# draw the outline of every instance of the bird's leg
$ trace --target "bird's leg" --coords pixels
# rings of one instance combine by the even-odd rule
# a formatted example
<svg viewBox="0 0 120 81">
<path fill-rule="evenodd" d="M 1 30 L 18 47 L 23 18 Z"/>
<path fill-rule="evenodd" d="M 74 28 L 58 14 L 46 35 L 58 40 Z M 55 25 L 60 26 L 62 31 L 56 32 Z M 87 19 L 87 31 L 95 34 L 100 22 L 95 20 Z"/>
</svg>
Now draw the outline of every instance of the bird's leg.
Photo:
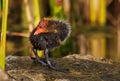
<svg viewBox="0 0 120 81">
<path fill-rule="evenodd" d="M 68 69 L 62 68 L 58 68 L 52 65 L 49 59 L 48 53 L 48 49 L 46 49 L 45 52 L 46 60 L 48 64 L 48 66 L 54 70 L 58 71 L 62 71 L 63 72 L 68 71 Z"/>
<path fill-rule="evenodd" d="M 36 61 L 40 63 L 45 66 L 48 65 L 48 64 L 41 59 L 39 57 L 37 53 L 37 49 L 33 49 L 33 51 L 36 57 L 35 57 L 34 61 Z"/>
<path fill-rule="evenodd" d="M 48 53 L 48 49 L 46 49 L 45 52 L 46 61 L 50 68 L 55 69 L 55 68 L 51 63 L 49 59 Z"/>
</svg>

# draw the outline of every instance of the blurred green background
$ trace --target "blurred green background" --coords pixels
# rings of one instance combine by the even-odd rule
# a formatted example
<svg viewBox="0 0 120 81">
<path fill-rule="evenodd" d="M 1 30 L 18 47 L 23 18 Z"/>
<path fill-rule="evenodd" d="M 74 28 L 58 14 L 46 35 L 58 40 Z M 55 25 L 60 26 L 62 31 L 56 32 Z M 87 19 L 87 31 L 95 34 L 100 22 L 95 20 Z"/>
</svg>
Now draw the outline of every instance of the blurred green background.
<svg viewBox="0 0 120 81">
<path fill-rule="evenodd" d="M 45 17 L 51 17 L 66 21 L 70 23 L 72 28 L 72 32 L 70 36 L 66 42 L 58 48 L 53 51 L 50 55 L 53 57 L 60 57 L 65 56 L 69 54 L 76 54 L 85 55 L 90 54 L 98 58 L 108 58 L 119 61 L 120 59 L 120 1 L 118 0 L 9 0 L 8 7 L 8 13 L 7 30 L 7 34 L 6 41 L 7 39 L 6 50 L 7 48 L 6 53 L 8 55 L 30 55 L 31 51 L 30 50 L 30 46 L 28 36 L 32 29 L 37 25 L 40 20 L 41 19 Z M 1 9 L 0 16 L 0 25 L 2 22 L 2 11 Z M 4 4 L 1 4 L 0 3 L 1 7 Z M 1 30 L 1 25 L 0 27 L 0 32 Z"/>
</svg>

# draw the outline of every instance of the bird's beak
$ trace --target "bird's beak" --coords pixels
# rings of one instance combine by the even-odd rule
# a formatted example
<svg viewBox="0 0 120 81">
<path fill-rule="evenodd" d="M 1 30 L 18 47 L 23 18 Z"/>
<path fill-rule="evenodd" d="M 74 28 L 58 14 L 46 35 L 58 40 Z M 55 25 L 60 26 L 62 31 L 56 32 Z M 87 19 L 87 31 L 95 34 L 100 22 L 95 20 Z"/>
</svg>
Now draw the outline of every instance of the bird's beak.
<svg viewBox="0 0 120 81">
<path fill-rule="evenodd" d="M 49 31 L 45 28 L 43 28 L 37 27 L 35 32 L 34 35 L 37 35 L 41 33 L 47 33 Z"/>
</svg>

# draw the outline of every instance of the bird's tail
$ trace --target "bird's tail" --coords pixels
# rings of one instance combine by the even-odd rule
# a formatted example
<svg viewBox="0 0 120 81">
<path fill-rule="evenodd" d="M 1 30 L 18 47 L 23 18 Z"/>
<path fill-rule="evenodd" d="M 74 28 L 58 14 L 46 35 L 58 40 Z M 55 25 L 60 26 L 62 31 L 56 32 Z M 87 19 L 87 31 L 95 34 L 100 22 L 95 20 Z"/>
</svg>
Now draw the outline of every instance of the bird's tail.
<svg viewBox="0 0 120 81">
<path fill-rule="evenodd" d="M 67 36 L 68 38 L 71 32 L 71 28 L 70 24 L 65 22 L 66 21 L 59 21 L 57 28 L 58 30 L 58 34 L 61 40 L 61 41 L 65 41 L 66 38 L 67 40 Z"/>
<path fill-rule="evenodd" d="M 64 21 L 60 20 L 53 19 L 48 22 L 49 26 L 52 25 L 51 27 L 54 28 L 56 33 L 57 33 L 61 41 L 65 41 L 67 38 L 67 36 L 68 38 L 71 32 L 71 28 L 70 24 Z M 52 26 L 53 26 L 54 27 L 52 27 Z"/>
</svg>

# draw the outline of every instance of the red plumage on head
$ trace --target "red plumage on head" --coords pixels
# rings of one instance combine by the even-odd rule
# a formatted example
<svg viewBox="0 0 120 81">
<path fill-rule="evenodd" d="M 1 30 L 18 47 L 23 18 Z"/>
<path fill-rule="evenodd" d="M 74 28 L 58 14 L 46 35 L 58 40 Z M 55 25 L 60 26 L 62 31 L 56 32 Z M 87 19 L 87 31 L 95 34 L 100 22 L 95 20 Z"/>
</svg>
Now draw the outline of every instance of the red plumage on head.
<svg viewBox="0 0 120 81">
<path fill-rule="evenodd" d="M 49 21 L 53 19 L 50 18 L 46 18 L 42 19 L 39 23 L 38 26 L 42 28 L 42 27 L 46 27 L 48 22 Z"/>
<path fill-rule="evenodd" d="M 43 27 L 45 23 L 44 19 L 43 19 L 39 22 L 38 26 L 40 27 Z"/>
<path fill-rule="evenodd" d="M 41 33 L 44 33 L 48 32 L 46 28 L 46 24 L 47 24 L 46 20 L 42 19 L 39 23 L 37 27 L 36 28 L 36 32 L 35 30 L 34 35 L 37 35 Z"/>
</svg>

